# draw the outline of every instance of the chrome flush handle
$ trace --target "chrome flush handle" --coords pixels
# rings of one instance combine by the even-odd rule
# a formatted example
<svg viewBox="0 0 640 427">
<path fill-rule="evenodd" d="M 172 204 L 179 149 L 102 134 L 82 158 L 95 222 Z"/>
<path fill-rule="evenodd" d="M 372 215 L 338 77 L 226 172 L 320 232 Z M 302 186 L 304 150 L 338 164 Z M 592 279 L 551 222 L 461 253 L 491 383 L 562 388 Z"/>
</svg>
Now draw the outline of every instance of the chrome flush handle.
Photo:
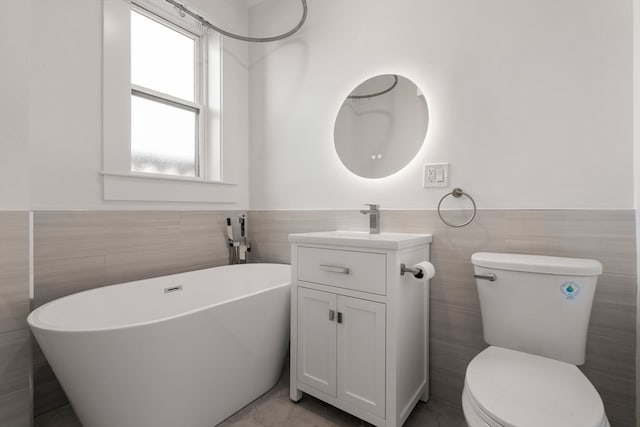
<svg viewBox="0 0 640 427">
<path fill-rule="evenodd" d="M 493 273 L 491 273 L 484 275 L 476 274 L 473 276 L 477 279 L 483 280 L 487 280 L 492 282 L 497 280 L 497 276 Z"/>
</svg>

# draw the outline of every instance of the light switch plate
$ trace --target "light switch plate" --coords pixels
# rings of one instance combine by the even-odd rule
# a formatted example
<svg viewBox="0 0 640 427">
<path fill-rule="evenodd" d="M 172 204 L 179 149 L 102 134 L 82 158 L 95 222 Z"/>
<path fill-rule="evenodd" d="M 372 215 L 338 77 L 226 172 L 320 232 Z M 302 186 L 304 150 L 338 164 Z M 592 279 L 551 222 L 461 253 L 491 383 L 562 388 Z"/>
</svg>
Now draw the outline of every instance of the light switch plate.
<svg viewBox="0 0 640 427">
<path fill-rule="evenodd" d="M 449 163 L 435 163 L 433 164 L 425 164 L 424 167 L 423 184 L 425 188 L 434 187 L 448 187 Z"/>
</svg>

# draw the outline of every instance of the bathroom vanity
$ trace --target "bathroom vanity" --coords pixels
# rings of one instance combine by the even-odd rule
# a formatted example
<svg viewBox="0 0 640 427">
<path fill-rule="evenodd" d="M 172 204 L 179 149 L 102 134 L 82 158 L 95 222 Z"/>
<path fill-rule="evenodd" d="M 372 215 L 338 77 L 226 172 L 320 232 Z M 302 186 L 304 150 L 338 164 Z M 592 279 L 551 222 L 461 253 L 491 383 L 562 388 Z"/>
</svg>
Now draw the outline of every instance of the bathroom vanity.
<svg viewBox="0 0 640 427">
<path fill-rule="evenodd" d="M 401 274 L 401 263 L 410 266 L 429 259 L 430 234 L 373 233 L 332 231 L 328 232 L 291 234 L 292 275 L 291 314 L 291 374 L 290 399 L 299 401 L 305 392 L 377 426 L 397 427 L 403 424 L 419 400 L 428 400 L 428 280 L 416 278 L 412 273 Z"/>
</svg>

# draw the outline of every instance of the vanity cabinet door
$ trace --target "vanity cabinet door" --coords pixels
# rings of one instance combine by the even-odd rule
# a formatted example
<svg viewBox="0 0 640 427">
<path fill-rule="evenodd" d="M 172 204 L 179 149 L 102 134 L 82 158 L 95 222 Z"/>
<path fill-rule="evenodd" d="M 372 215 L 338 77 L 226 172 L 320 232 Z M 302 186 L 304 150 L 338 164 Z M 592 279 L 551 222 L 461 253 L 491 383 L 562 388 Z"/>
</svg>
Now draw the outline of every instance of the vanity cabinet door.
<svg viewBox="0 0 640 427">
<path fill-rule="evenodd" d="M 298 292 L 298 353 L 297 373 L 298 381 L 306 384 L 332 396 L 336 396 L 336 304 L 337 296 L 330 293 L 299 287 Z"/>
<path fill-rule="evenodd" d="M 338 342 L 337 355 L 338 382 L 337 389 L 338 399 L 372 413 L 385 419 L 385 328 L 386 308 L 385 304 L 349 297 L 337 296 L 337 304 L 339 316 L 337 320 L 337 338 Z"/>
</svg>

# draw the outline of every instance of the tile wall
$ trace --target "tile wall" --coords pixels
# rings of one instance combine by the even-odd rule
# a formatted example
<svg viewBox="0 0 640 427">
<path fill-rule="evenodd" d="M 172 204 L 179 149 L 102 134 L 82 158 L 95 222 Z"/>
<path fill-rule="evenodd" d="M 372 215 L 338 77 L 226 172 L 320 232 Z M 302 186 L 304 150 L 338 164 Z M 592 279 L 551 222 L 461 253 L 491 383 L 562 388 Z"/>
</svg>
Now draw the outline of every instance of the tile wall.
<svg viewBox="0 0 640 427">
<path fill-rule="evenodd" d="M 435 211 L 382 211 L 382 231 L 433 233 L 432 260 L 438 272 L 431 285 L 431 391 L 435 400 L 459 406 L 465 369 L 469 361 L 486 346 L 482 338 L 480 310 L 470 260 L 471 253 L 478 251 L 501 251 L 595 258 L 604 264 L 604 274 L 600 279 L 592 313 L 586 363 L 582 368 L 601 394 L 613 426 L 634 426 L 635 332 L 636 281 L 634 211 L 542 210 L 482 210 L 469 227 L 457 229 L 444 226 Z M 225 229 L 226 211 L 41 211 L 34 214 L 34 268 L 35 282 L 34 307 L 67 294 L 98 286 L 226 264 L 228 260 Z M 253 261 L 290 262 L 288 233 L 339 229 L 366 231 L 368 220 L 356 211 L 249 211 L 248 216 Z M 0 426 L 4 417 L 20 413 L 21 405 L 28 405 L 28 381 L 21 383 L 17 378 L 28 377 L 29 366 L 21 367 L 29 358 L 28 337 L 24 322 L 27 308 L 18 303 L 26 297 L 26 287 L 12 287 L 11 283 L 26 283 L 26 257 L 23 264 L 11 261 L 9 267 L 0 266 L 1 273 L 19 278 L 2 280 L 3 301 L 16 301 L 15 319 L 1 322 L 11 327 L 0 335 L 0 361 L 17 373 L 6 383 L 0 380 L 0 400 L 20 402 L 0 414 Z M 65 402 L 54 377 L 37 347 L 34 356 L 36 414 Z M 1 232 L 10 236 L 1 240 L 2 259 L 13 259 L 5 256 L 7 246 L 25 254 L 27 237 L 20 241 L 18 230 L 28 231 L 27 213 L 3 215 Z M 451 221 L 457 215 L 464 216 L 467 212 L 447 212 Z M 11 407 L 0 402 L 0 409 Z"/>
<path fill-rule="evenodd" d="M 480 309 L 470 256 L 477 251 L 509 252 L 593 258 L 603 262 L 604 273 L 600 278 L 592 313 L 588 340 L 587 361 L 582 370 L 594 384 L 603 398 L 612 426 L 634 427 L 636 271 L 634 211 L 550 210 L 481 210 L 470 226 L 462 228 L 445 227 L 434 211 L 419 210 L 407 211 L 382 211 L 382 231 L 433 233 L 432 257 L 437 273 L 431 284 L 431 348 L 430 359 L 431 391 L 433 399 L 459 406 L 466 367 L 470 360 L 486 346 L 483 340 Z M 367 230 L 368 220 L 356 211 L 250 211 L 248 220 L 252 225 L 253 253 L 254 261 L 289 262 L 290 256 L 287 238 L 288 233 L 339 229 L 348 230 Z M 451 222 L 462 219 L 469 212 L 445 212 Z"/>
<path fill-rule="evenodd" d="M 29 311 L 29 217 L 27 212 L 13 212 L 2 211 L 0 215 L 0 426 L 26 427 L 31 425 L 31 353 L 30 334 L 25 321 Z"/>
<path fill-rule="evenodd" d="M 216 211 L 35 211 L 34 216 L 34 299 L 32 304 L 34 308 L 54 299 L 77 292 L 106 285 L 228 264 L 228 252 L 226 240 L 226 216 L 237 217 L 238 212 Z M 34 388 L 34 412 L 36 416 L 66 403 L 66 397 L 40 349 L 34 341 L 33 364 Z"/>
</svg>

